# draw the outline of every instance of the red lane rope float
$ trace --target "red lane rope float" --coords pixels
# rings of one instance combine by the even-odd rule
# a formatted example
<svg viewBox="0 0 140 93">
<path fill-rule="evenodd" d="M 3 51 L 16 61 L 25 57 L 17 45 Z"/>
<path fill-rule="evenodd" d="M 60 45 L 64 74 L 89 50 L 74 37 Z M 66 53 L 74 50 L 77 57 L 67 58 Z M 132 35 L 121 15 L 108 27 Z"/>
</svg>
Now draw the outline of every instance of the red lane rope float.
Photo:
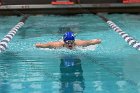
<svg viewBox="0 0 140 93">
<path fill-rule="evenodd" d="M 138 50 L 140 50 L 140 42 L 139 42 L 132 37 L 128 35 L 128 34 L 121 30 L 123 29 L 120 28 L 113 22 L 101 15 L 97 14 L 97 15 L 105 21 L 109 26 L 123 38 L 129 45 Z"/>
<path fill-rule="evenodd" d="M 17 25 L 14 26 L 8 33 L 0 42 L 0 53 L 5 50 L 6 50 L 7 47 L 9 42 L 11 41 L 13 37 L 16 33 L 18 30 L 19 29 L 22 27 L 29 16 L 24 16 Z"/>
<path fill-rule="evenodd" d="M 72 2 L 51 2 L 51 4 L 56 5 L 60 5 L 61 4 L 66 5 L 75 4 Z"/>
<path fill-rule="evenodd" d="M 60 1 L 54 0 L 56 1 L 52 1 L 51 4 L 54 5 L 69 5 L 74 4 L 74 2 L 67 0 L 69 1 Z"/>
<path fill-rule="evenodd" d="M 127 4 L 132 3 L 140 3 L 140 0 L 123 0 L 123 3 Z"/>
</svg>

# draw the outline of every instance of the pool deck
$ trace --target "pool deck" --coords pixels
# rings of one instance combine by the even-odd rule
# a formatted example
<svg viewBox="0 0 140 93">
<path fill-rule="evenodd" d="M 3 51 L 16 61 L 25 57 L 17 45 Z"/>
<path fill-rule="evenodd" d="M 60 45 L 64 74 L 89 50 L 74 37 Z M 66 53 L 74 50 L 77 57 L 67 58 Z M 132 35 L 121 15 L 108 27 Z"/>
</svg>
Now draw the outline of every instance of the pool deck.
<svg viewBox="0 0 140 93">
<path fill-rule="evenodd" d="M 0 15 L 18 15 L 19 13 L 28 14 L 62 14 L 67 15 L 72 14 L 89 13 L 96 13 L 100 12 L 115 13 L 140 13 L 140 3 L 136 4 L 131 4 L 115 3 L 108 3 L 104 4 L 81 4 L 65 5 L 56 5 L 46 4 L 26 5 L 28 4 L 24 5 L 1 5 L 0 8 Z"/>
</svg>

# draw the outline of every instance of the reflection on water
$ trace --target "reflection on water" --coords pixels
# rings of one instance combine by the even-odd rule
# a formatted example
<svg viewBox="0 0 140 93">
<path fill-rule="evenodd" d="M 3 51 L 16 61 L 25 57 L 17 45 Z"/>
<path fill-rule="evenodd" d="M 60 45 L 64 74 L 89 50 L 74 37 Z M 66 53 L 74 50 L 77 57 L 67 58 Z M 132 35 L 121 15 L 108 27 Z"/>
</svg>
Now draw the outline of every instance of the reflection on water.
<svg viewBox="0 0 140 93">
<path fill-rule="evenodd" d="M 61 79 L 60 77 L 61 86 L 60 93 L 74 93 L 78 92 L 79 93 L 83 93 L 84 87 L 85 89 L 84 83 L 83 72 L 81 64 L 81 60 L 78 58 L 73 57 L 69 56 L 65 57 L 64 56 L 61 60 L 60 67 Z"/>
<path fill-rule="evenodd" d="M 0 89 L 0 93 L 10 93 L 8 92 L 10 87 L 7 80 L 3 80 L 2 82 L 1 80 L 2 84 L 0 86 L 1 86 Z"/>
<path fill-rule="evenodd" d="M 139 57 L 140 55 L 138 54 L 132 54 L 127 57 L 129 58 L 125 60 L 127 60 L 127 62 L 125 62 L 123 70 L 124 76 L 130 80 L 128 81 L 133 81 L 134 84 L 139 85 L 140 85 L 140 71 L 139 73 L 140 67 L 140 61 Z"/>
<path fill-rule="evenodd" d="M 18 56 L 18 53 L 14 52 L 5 52 L 1 54 L 0 55 L 0 93 L 9 93 L 10 87 L 10 82 L 11 78 L 15 75 L 13 74 L 18 72 L 16 65 L 15 67 L 16 64 L 17 66 L 18 61 L 22 59 L 22 58 Z"/>
</svg>

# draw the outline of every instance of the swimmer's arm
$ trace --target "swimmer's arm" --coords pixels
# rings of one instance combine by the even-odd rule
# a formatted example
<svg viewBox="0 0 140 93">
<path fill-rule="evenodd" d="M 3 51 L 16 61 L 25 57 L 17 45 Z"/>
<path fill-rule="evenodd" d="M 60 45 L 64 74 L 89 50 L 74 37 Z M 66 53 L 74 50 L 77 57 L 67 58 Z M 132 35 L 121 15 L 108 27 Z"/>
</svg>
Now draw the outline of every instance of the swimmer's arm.
<svg viewBox="0 0 140 93">
<path fill-rule="evenodd" d="M 76 45 L 81 46 L 87 46 L 91 45 L 100 44 L 101 42 L 101 40 L 99 39 L 94 39 L 92 40 L 78 40 L 76 43 Z"/>
<path fill-rule="evenodd" d="M 52 46 L 48 43 L 44 44 L 40 43 L 38 43 L 34 45 L 38 48 L 50 48 Z"/>
<path fill-rule="evenodd" d="M 91 45 L 100 44 L 101 43 L 101 39 L 96 39 L 92 40 L 89 40 L 87 43 L 87 45 Z"/>
<path fill-rule="evenodd" d="M 50 42 L 45 44 L 39 43 L 38 43 L 34 45 L 38 48 L 58 48 L 63 46 L 63 43 L 61 42 Z"/>
</svg>

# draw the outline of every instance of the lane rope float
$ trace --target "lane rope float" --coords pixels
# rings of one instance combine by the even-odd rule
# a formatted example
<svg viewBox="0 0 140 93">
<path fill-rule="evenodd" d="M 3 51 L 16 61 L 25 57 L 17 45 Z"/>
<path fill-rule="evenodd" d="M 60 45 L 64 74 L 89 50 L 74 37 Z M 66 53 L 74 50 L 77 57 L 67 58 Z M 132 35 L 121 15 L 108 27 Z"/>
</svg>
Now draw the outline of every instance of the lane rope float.
<svg viewBox="0 0 140 93">
<path fill-rule="evenodd" d="M 104 20 L 109 26 L 123 38 L 129 45 L 136 49 L 140 51 L 140 42 L 136 40 L 132 37 L 128 35 L 128 34 L 123 31 L 122 30 L 122 29 L 115 24 L 115 23 L 110 20 L 99 14 L 97 14 L 100 18 Z"/>
<path fill-rule="evenodd" d="M 3 39 L 0 41 L 0 53 L 5 50 L 7 49 L 8 45 L 8 44 L 10 41 L 10 39 L 11 41 L 14 35 L 15 35 L 19 28 L 20 29 L 22 27 L 29 16 L 27 15 L 25 15 L 20 21 L 20 22 L 16 25 L 9 31 L 7 35 L 5 35 Z"/>
</svg>

